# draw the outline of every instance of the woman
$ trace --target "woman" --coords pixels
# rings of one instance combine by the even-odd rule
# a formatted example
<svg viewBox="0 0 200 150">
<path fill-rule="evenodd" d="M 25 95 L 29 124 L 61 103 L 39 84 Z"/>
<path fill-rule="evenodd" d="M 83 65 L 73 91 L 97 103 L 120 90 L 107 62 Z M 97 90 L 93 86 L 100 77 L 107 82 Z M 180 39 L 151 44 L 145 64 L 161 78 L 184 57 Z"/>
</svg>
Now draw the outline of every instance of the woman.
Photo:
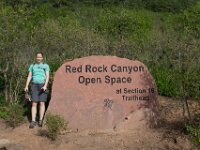
<svg viewBox="0 0 200 150">
<path fill-rule="evenodd" d="M 30 65 L 29 69 L 28 69 L 29 71 L 27 79 L 25 89 L 23 90 L 28 91 L 28 88 L 30 81 L 32 82 L 31 87 L 31 91 L 32 109 L 31 107 L 32 120 L 30 123 L 29 128 L 34 128 L 34 127 L 36 124 L 37 104 L 39 101 L 40 106 L 39 121 L 37 126 L 42 127 L 44 117 L 45 109 L 45 103 L 47 100 L 47 93 L 46 91 L 49 79 L 49 74 L 50 68 L 49 70 L 49 65 L 42 62 L 43 58 L 43 54 L 42 52 L 38 52 L 36 55 L 36 63 Z"/>
</svg>

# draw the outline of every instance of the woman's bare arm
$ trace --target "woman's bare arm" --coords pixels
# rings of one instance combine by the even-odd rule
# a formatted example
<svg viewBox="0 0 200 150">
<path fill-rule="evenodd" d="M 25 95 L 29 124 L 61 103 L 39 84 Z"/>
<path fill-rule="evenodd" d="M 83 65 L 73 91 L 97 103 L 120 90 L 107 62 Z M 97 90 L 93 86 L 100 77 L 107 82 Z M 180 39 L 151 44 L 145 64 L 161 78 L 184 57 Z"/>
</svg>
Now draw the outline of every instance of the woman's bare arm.
<svg viewBox="0 0 200 150">
<path fill-rule="evenodd" d="M 48 84 L 49 80 L 49 72 L 46 72 L 46 78 L 44 86 L 46 88 Z M 46 90 L 46 89 L 45 88 L 45 90 Z"/>
<path fill-rule="evenodd" d="M 32 72 L 29 72 L 26 83 L 25 89 L 23 90 L 28 91 L 28 87 L 32 77 Z"/>
</svg>

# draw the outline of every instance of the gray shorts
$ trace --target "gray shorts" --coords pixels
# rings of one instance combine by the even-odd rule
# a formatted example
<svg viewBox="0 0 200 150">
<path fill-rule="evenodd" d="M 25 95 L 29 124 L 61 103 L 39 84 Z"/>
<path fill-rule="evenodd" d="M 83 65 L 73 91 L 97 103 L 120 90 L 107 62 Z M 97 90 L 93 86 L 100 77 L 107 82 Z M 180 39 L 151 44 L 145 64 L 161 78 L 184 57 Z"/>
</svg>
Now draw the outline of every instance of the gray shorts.
<svg viewBox="0 0 200 150">
<path fill-rule="evenodd" d="M 34 102 L 46 102 L 47 100 L 47 95 L 48 97 L 47 93 L 48 92 L 46 92 L 41 89 L 44 85 L 45 84 L 40 84 L 32 83 L 31 88 L 31 100 Z"/>
</svg>

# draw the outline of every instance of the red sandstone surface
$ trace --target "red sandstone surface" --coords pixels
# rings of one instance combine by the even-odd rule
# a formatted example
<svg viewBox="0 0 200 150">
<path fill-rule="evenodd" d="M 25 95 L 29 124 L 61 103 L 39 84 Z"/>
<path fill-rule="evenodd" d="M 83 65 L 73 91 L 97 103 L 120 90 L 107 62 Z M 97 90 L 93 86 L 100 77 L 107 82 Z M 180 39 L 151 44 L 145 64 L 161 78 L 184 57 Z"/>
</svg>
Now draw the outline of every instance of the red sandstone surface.
<svg viewBox="0 0 200 150">
<path fill-rule="evenodd" d="M 47 112 L 49 112 L 63 116 L 68 123 L 71 129 L 99 129 L 130 128 L 140 125 L 140 123 L 153 123 L 158 115 L 158 108 L 157 93 L 155 83 L 146 66 L 140 62 L 114 56 L 89 56 L 66 62 L 56 71 L 54 78 L 52 89 L 52 95 Z"/>
</svg>

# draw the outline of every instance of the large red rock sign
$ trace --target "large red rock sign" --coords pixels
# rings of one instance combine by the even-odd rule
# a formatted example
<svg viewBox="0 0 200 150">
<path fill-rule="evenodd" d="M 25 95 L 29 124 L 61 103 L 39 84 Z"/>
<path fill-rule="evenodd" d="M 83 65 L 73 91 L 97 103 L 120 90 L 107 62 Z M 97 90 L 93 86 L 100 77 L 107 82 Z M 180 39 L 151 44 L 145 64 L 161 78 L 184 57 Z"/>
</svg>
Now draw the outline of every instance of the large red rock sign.
<svg viewBox="0 0 200 150">
<path fill-rule="evenodd" d="M 131 119 L 133 120 L 129 126 L 124 125 L 125 129 L 137 124 L 142 120 L 146 120 L 147 123 L 155 122 L 156 118 L 158 115 L 158 111 L 157 90 L 153 79 L 146 66 L 142 63 L 138 61 L 133 61 L 125 58 L 121 58 L 113 56 L 91 56 L 77 59 L 64 63 L 56 72 L 54 78 L 52 89 L 52 95 L 49 106 L 48 111 L 49 112 L 63 116 L 68 123 L 71 129 L 109 129 L 116 128 L 121 125 L 124 121 Z"/>
</svg>

